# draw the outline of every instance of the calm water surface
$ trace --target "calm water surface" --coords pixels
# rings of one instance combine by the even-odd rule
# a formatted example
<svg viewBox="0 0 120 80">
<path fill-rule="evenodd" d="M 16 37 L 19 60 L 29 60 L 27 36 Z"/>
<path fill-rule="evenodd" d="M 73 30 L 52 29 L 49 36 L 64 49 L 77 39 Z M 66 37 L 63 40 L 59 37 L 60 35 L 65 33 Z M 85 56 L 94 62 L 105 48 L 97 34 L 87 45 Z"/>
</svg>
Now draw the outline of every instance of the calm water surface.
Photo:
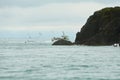
<svg viewBox="0 0 120 80">
<path fill-rule="evenodd" d="M 61 46 L 51 46 L 50 44 L 32 43 L 23 43 L 17 42 L 13 43 L 5 42 L 4 41 L 0 43 L 0 80 L 120 80 L 120 47 L 106 46 Z"/>
</svg>

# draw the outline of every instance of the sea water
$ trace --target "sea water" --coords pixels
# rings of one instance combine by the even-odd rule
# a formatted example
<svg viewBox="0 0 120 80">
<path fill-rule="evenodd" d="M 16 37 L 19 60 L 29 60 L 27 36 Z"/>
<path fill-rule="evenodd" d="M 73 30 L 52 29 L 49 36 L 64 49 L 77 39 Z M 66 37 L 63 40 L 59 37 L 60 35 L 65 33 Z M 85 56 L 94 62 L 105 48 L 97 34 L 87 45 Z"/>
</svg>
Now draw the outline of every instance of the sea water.
<svg viewBox="0 0 120 80">
<path fill-rule="evenodd" d="M 6 40 L 8 41 L 1 40 L 0 43 L 0 80 L 120 80 L 120 47 L 106 46 L 74 46 L 76 45 L 70 46 L 52 46 L 51 44 L 38 42 L 31 42 L 26 43 L 23 41 L 14 41 Z"/>
</svg>

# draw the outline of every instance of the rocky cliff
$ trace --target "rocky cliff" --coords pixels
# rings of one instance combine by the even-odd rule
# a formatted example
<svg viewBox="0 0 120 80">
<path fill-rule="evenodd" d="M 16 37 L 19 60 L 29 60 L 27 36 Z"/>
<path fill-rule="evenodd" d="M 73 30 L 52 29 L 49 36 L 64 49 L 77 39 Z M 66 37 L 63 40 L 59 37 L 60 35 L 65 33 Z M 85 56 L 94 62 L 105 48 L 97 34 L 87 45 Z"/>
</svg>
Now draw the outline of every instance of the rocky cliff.
<svg viewBox="0 0 120 80">
<path fill-rule="evenodd" d="M 64 40 L 65 39 L 61 39 L 57 41 L 52 44 L 53 45 L 72 45 L 74 44 L 70 41 Z"/>
<path fill-rule="evenodd" d="M 81 31 L 76 34 L 75 44 L 76 42 L 76 44 L 91 45 L 111 45 L 115 43 L 119 43 L 120 41 L 120 7 L 108 7 L 110 8 L 105 8 L 101 10 L 97 11 L 91 16 L 88 19 L 86 23 L 81 29 Z"/>
</svg>

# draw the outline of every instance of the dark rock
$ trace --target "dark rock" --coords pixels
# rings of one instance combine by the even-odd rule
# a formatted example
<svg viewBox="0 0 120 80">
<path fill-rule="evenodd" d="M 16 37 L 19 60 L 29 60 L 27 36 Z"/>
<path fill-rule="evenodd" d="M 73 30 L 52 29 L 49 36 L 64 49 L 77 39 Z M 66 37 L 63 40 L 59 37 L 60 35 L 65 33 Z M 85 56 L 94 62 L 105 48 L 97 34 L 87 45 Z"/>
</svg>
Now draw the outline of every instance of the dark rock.
<svg viewBox="0 0 120 80">
<path fill-rule="evenodd" d="M 76 34 L 75 44 L 76 42 L 76 44 L 89 45 L 111 45 L 115 43 L 120 43 L 120 7 L 113 7 L 108 8 L 105 8 L 101 10 L 97 11 L 91 16 L 88 19 L 86 23 L 81 29 L 81 31 Z"/>
<path fill-rule="evenodd" d="M 52 44 L 53 45 L 72 45 L 74 44 L 70 41 L 64 40 L 65 39 L 61 39 L 57 41 Z"/>
</svg>

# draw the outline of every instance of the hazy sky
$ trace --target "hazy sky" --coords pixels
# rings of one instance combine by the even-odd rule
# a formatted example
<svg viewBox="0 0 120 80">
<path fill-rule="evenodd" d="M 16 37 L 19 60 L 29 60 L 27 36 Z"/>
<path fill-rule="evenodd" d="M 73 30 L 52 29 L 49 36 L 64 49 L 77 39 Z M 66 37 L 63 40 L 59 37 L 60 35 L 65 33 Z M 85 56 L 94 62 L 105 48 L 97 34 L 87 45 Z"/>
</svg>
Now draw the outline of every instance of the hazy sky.
<svg viewBox="0 0 120 80">
<path fill-rule="evenodd" d="M 94 13 L 94 11 L 99 10 L 105 7 L 119 6 L 120 4 L 120 0 L 0 0 L 0 37 L 4 35 L 5 36 L 13 36 L 14 33 L 14 36 L 19 36 L 16 34 L 18 34 L 22 36 L 24 32 L 27 34 L 30 32 L 45 32 L 50 31 L 48 32 L 60 31 L 75 32 L 79 31 L 82 26 L 83 25 L 84 25 L 87 19 L 90 15 Z M 7 34 L 11 32 L 13 34 Z"/>
</svg>

